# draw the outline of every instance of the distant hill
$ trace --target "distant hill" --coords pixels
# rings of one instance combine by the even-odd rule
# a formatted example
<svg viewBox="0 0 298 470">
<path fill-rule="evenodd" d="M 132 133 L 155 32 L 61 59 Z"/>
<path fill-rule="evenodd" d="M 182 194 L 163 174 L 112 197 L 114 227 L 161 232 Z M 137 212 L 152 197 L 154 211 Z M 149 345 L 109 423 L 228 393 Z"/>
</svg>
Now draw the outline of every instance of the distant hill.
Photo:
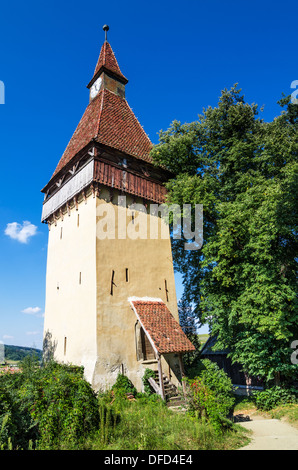
<svg viewBox="0 0 298 470">
<path fill-rule="evenodd" d="M 200 345 L 200 349 L 202 349 L 202 348 L 209 338 L 209 334 L 199 334 L 198 337 L 199 335 Z"/>
<path fill-rule="evenodd" d="M 11 360 L 12 361 L 19 361 L 23 360 L 26 356 L 36 354 L 40 360 L 42 357 L 42 351 L 39 349 L 35 348 L 18 346 L 8 345 L 4 345 L 5 359 L 6 362 Z"/>
</svg>

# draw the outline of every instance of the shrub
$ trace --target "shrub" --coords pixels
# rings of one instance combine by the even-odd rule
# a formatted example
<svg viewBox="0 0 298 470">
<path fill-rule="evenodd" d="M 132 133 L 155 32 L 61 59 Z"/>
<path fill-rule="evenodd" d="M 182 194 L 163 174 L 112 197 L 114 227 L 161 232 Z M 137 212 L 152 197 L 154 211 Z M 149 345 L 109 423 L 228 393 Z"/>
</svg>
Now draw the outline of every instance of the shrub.
<svg viewBox="0 0 298 470">
<path fill-rule="evenodd" d="M 0 448 L 3 449 L 9 448 L 20 449 L 27 449 L 29 441 L 37 439 L 38 433 L 33 419 L 27 406 L 22 400 L 18 392 L 18 388 L 21 382 L 22 374 L 18 373 L 12 376 L 8 375 L 0 377 Z"/>
<path fill-rule="evenodd" d="M 118 396 L 123 396 L 123 397 L 128 393 L 132 394 L 135 396 L 137 392 L 136 388 L 134 386 L 130 380 L 126 376 L 119 373 L 116 380 L 115 384 L 112 387 L 112 391 Z"/>
<path fill-rule="evenodd" d="M 298 403 L 298 391 L 292 388 L 284 388 L 279 386 L 275 386 L 265 390 L 256 392 L 255 391 L 253 395 L 257 408 L 263 411 L 268 411 L 279 405 L 294 403 Z"/>
<path fill-rule="evenodd" d="M 88 432 L 96 428 L 98 424 L 99 417 L 98 406 L 96 395 L 89 383 L 83 379 L 81 370 L 67 366 L 54 364 L 50 367 L 45 367 L 34 385 L 33 395 L 34 399 L 30 409 L 32 415 L 38 424 L 40 435 L 40 440 L 39 445 L 43 448 L 51 448 L 59 447 L 64 441 L 68 444 L 76 444 Z"/>
<path fill-rule="evenodd" d="M 212 424 L 216 431 L 221 431 L 225 426 L 229 426 L 232 424 L 226 419 L 233 407 L 235 402 L 232 390 L 232 385 L 231 381 L 225 372 L 219 368 L 216 364 L 208 360 L 203 360 L 201 364 L 201 371 L 200 375 L 194 379 L 187 381 L 189 386 L 189 393 L 188 393 L 190 412 L 202 419 L 206 418 Z"/>
<path fill-rule="evenodd" d="M 82 368 L 59 364 L 51 362 L 40 369 L 37 360 L 31 357 L 26 357 L 21 365 L 22 372 L 0 376 L 0 448 L 7 448 L 9 444 L 14 449 L 28 449 L 29 443 L 40 449 L 71 448 L 76 447 L 86 434 L 98 428 L 99 416 L 97 397 L 90 384 L 84 380 Z"/>
<path fill-rule="evenodd" d="M 146 368 L 144 372 L 144 374 L 142 380 L 144 388 L 144 392 L 149 395 L 155 393 L 150 384 L 148 380 L 150 377 L 155 378 L 155 373 L 152 369 Z"/>
<path fill-rule="evenodd" d="M 201 361 L 202 363 L 202 369 L 200 375 L 200 377 L 204 384 L 208 386 L 216 395 L 218 400 L 221 401 L 223 413 L 227 416 L 232 410 L 235 403 L 235 398 L 233 392 L 233 385 L 231 380 L 225 372 L 215 363 L 207 359 L 205 359 Z"/>
</svg>

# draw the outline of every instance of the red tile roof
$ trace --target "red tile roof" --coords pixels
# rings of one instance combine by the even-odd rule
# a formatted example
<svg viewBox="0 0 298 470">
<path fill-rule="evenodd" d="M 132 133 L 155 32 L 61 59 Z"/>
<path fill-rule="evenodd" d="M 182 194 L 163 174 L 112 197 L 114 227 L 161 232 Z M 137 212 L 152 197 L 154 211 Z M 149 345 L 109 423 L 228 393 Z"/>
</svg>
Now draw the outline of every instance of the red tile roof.
<svg viewBox="0 0 298 470">
<path fill-rule="evenodd" d="M 106 89 L 104 89 L 99 92 L 98 96 L 91 101 L 87 107 L 74 133 L 63 154 L 53 175 L 54 176 L 82 149 L 95 138 L 95 141 L 146 161 L 152 162 L 149 154 L 152 147 L 152 143 L 129 106 L 126 100 Z"/>
<path fill-rule="evenodd" d="M 97 64 L 95 68 L 93 79 L 96 76 L 101 69 L 103 67 L 108 70 L 109 70 L 115 74 L 119 77 L 123 79 L 127 82 L 127 80 L 121 72 L 117 61 L 113 51 L 110 45 L 107 41 L 105 41 L 101 49 L 101 50 Z"/>
<path fill-rule="evenodd" d="M 132 306 L 134 311 L 147 335 L 148 335 L 159 354 L 172 353 L 182 353 L 195 350 L 194 346 L 188 339 L 179 324 L 175 319 L 163 301 L 160 299 L 135 298 L 133 297 L 128 299 Z"/>
</svg>

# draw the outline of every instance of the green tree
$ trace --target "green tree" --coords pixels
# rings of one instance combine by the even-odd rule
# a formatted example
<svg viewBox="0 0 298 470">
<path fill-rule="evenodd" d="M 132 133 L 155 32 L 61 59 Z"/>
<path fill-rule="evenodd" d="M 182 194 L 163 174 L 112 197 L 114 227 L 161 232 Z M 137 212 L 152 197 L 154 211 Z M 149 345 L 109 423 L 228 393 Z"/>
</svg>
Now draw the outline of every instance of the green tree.
<svg viewBox="0 0 298 470">
<path fill-rule="evenodd" d="M 246 373 L 260 376 L 267 381 L 290 377 L 297 372 L 297 367 L 290 362 L 290 342 L 298 337 L 298 318 L 296 292 L 297 268 L 296 262 L 297 244 L 297 206 L 298 106 L 291 103 L 289 97 L 284 97 L 279 103 L 284 110 L 271 122 L 265 122 L 258 117 L 259 111 L 258 106 L 246 104 L 240 91 L 235 85 L 231 90 L 223 90 L 217 107 L 204 109 L 197 122 L 185 124 L 174 121 L 168 130 L 160 132 L 160 142 L 152 151 L 152 155 L 157 164 L 165 165 L 175 175 L 167 185 L 169 203 L 186 204 L 204 204 L 204 242 L 201 251 L 184 251 L 184 240 L 173 240 L 173 251 L 176 268 L 182 273 L 185 290 L 185 298 L 195 306 L 195 311 L 201 322 L 209 322 L 212 334 L 217 334 L 219 347 L 229 348 L 232 360 L 241 363 Z"/>
<path fill-rule="evenodd" d="M 188 338 L 192 343 L 196 349 L 195 351 L 184 354 L 183 360 L 187 375 L 191 375 L 195 369 L 197 363 L 200 356 L 200 342 L 197 330 L 198 326 L 197 318 L 193 309 L 191 305 L 187 301 L 183 296 L 178 302 L 178 306 L 179 322 L 182 329 Z"/>
</svg>

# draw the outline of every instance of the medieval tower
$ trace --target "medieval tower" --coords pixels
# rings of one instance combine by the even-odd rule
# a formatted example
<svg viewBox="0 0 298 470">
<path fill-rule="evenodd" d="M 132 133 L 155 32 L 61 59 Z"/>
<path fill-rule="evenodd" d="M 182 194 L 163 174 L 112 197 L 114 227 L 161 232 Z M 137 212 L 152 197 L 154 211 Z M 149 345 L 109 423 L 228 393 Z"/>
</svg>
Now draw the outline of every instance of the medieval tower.
<svg viewBox="0 0 298 470">
<path fill-rule="evenodd" d="M 176 384 L 180 383 L 183 372 L 181 354 L 194 349 L 179 326 L 169 229 L 158 214 L 152 212 L 149 207 L 165 202 L 165 183 L 170 176 L 166 170 L 153 165 L 150 156 L 152 144 L 125 99 L 125 88 L 128 82 L 120 69 L 107 37 L 100 52 L 93 76 L 87 87 L 90 92 L 89 103 L 50 180 L 42 191 L 45 195 L 41 220 L 48 224 L 49 232 L 46 283 L 46 297 L 44 335 L 49 335 L 54 346 L 54 356 L 57 361 L 84 366 L 85 376 L 95 389 L 105 389 L 114 383 L 118 374 L 124 372 L 140 391 L 144 372 L 147 367 L 165 374 Z M 156 235 L 152 237 L 152 226 Z"/>
</svg>

